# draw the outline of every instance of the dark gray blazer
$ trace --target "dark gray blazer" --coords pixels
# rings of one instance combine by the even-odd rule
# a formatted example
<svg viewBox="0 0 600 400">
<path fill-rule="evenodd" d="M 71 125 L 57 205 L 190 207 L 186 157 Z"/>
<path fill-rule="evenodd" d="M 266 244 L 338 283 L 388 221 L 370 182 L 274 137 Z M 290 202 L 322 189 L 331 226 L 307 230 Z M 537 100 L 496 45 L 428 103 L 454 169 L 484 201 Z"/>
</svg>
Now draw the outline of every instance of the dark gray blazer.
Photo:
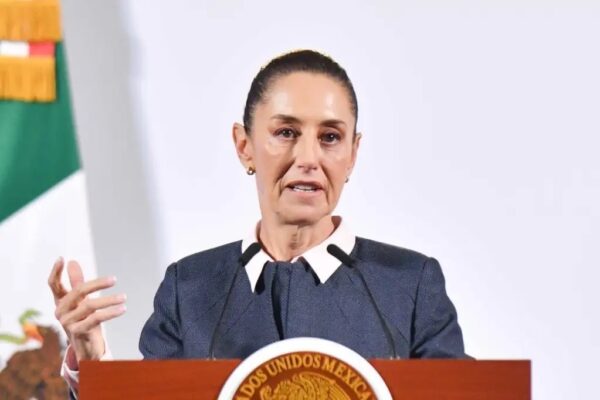
<svg viewBox="0 0 600 400">
<path fill-rule="evenodd" d="M 465 358 L 462 335 L 455 308 L 446 293 L 444 278 L 439 264 L 436 260 L 413 251 L 357 237 L 355 246 L 350 255 L 356 262 L 354 268 L 342 264 L 325 283 L 321 284 L 311 271 L 310 266 L 302 263 L 291 269 L 289 293 L 286 316 L 283 327 L 277 324 L 274 315 L 271 289 L 274 270 L 281 266 L 276 263 L 268 263 L 253 293 L 245 270 L 238 274 L 215 340 L 214 355 L 219 358 L 243 358 L 266 345 L 284 338 L 307 336 L 332 340 L 347 346 L 368 358 L 391 356 L 392 351 L 384 329 L 365 287 L 355 268 L 360 269 L 392 335 L 396 354 L 403 358 Z M 205 358 L 209 356 L 210 343 L 241 253 L 241 243 L 239 241 L 189 256 L 169 266 L 154 299 L 154 311 L 142 330 L 139 346 L 145 359 L 166 358 Z"/>
</svg>

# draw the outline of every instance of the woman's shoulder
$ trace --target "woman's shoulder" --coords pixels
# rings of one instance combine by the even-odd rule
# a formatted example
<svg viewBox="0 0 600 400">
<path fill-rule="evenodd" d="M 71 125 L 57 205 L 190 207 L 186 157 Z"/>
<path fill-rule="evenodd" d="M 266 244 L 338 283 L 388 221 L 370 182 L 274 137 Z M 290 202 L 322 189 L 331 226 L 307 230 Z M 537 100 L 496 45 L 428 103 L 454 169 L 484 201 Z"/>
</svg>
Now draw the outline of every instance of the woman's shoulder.
<svg viewBox="0 0 600 400">
<path fill-rule="evenodd" d="M 241 241 L 236 241 L 194 253 L 184 257 L 175 263 L 180 271 L 191 270 L 204 270 L 211 267 L 234 265 L 237 261 L 241 254 Z"/>
<path fill-rule="evenodd" d="M 380 265 L 393 267 L 404 266 L 414 266 L 420 269 L 426 261 L 432 259 L 426 255 L 417 251 L 395 245 L 361 237 L 357 237 L 355 246 L 351 255 L 364 262 L 376 263 Z"/>
</svg>

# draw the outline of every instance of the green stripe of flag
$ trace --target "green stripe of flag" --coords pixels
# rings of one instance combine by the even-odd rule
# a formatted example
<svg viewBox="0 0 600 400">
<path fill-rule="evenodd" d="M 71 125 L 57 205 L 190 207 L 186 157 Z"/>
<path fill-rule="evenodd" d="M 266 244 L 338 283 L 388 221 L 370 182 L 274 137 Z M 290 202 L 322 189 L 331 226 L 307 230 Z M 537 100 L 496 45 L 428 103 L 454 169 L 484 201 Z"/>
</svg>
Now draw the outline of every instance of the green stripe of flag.
<svg viewBox="0 0 600 400">
<path fill-rule="evenodd" d="M 56 45 L 57 93 L 56 101 L 49 103 L 32 103 L 13 101 L 0 101 L 0 222 L 80 168 L 80 163 L 72 117 L 66 65 L 62 43 Z"/>
</svg>

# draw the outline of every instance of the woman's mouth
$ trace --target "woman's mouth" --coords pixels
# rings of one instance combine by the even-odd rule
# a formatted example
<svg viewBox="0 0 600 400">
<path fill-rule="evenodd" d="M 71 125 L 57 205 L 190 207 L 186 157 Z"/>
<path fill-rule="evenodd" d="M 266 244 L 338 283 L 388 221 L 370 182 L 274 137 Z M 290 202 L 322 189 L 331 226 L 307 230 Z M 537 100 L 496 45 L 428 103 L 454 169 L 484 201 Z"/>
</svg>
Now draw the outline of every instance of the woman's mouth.
<svg viewBox="0 0 600 400">
<path fill-rule="evenodd" d="M 323 188 L 321 184 L 315 181 L 294 181 L 290 183 L 285 187 L 298 194 L 313 194 L 319 192 L 323 190 Z"/>
<path fill-rule="evenodd" d="M 302 192 L 314 192 L 319 189 L 318 187 L 311 185 L 294 185 L 290 187 L 293 191 Z"/>
</svg>

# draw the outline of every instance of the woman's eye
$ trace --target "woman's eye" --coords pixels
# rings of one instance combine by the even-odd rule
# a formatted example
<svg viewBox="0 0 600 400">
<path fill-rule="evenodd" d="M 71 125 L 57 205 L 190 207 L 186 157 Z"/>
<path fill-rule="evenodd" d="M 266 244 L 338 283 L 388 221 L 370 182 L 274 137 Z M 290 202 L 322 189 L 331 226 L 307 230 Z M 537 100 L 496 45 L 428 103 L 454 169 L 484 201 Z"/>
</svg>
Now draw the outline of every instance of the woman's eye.
<svg viewBox="0 0 600 400">
<path fill-rule="evenodd" d="M 331 132 L 329 133 L 327 133 L 321 136 L 321 141 L 328 144 L 332 144 L 337 142 L 340 141 L 341 137 L 341 135 L 337 133 Z"/>
<path fill-rule="evenodd" d="M 279 136 L 288 139 L 296 138 L 297 134 L 293 129 L 287 128 L 283 128 L 285 129 L 282 129 L 277 132 L 277 136 Z"/>
</svg>

